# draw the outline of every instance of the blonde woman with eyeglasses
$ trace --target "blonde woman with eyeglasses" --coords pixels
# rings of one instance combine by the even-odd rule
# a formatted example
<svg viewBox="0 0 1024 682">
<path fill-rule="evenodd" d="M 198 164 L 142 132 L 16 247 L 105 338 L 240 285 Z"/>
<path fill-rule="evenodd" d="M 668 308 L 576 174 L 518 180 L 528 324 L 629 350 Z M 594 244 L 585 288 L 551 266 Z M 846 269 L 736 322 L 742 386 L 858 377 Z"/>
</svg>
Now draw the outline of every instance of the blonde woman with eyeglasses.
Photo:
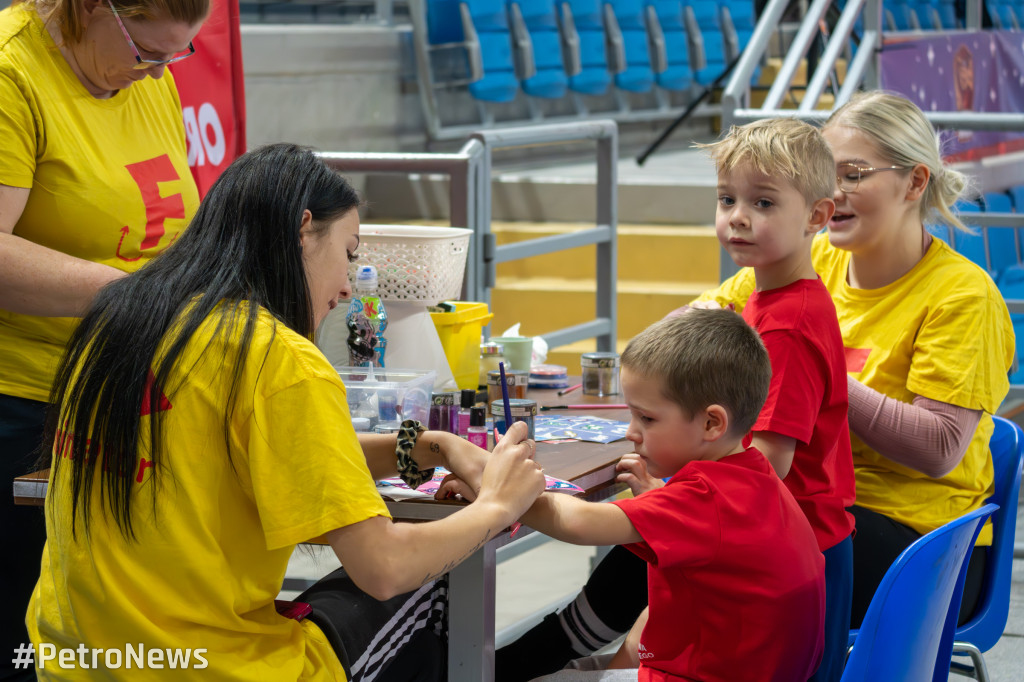
<svg viewBox="0 0 1024 682">
<path fill-rule="evenodd" d="M 944 223 L 958 229 L 966 229 L 951 208 L 966 189 L 967 178 L 943 163 L 936 133 L 917 106 L 902 96 L 881 92 L 863 94 L 833 113 L 822 132 L 832 148 L 837 167 L 836 209 L 826 235 L 816 238 L 813 264 L 834 299 L 846 350 L 849 390 L 849 418 L 856 479 L 857 504 L 851 510 L 855 516 L 853 626 L 857 628 L 883 575 L 902 550 L 920 536 L 978 507 L 993 493 L 993 470 L 988 446 L 994 414 L 1008 391 L 1008 374 L 1014 355 L 1014 335 L 1006 305 L 988 274 L 928 232 L 925 224 Z M 987 547 L 992 541 L 991 523 L 983 527 L 969 566 L 960 618 L 964 622 L 976 607 Z M 742 305 L 753 285 L 752 275 L 742 272 L 702 298 Z"/>
<path fill-rule="evenodd" d="M 72 330 L 100 288 L 143 265 L 177 239 L 198 207 L 198 192 L 189 170 L 179 97 L 166 65 L 194 54 L 192 42 L 209 12 L 209 0 L 17 0 L 0 14 L 0 305 L 0 543 L 11 550 L 0 566 L 0 582 L 8 591 L 0 622 L 0 651 L 9 652 L 25 639 L 24 612 L 39 571 L 39 559 L 44 540 L 43 518 L 37 509 L 13 507 L 12 479 L 33 469 L 55 368 Z M 0 656 L 0 665 L 10 667 L 11 655 Z"/>
</svg>

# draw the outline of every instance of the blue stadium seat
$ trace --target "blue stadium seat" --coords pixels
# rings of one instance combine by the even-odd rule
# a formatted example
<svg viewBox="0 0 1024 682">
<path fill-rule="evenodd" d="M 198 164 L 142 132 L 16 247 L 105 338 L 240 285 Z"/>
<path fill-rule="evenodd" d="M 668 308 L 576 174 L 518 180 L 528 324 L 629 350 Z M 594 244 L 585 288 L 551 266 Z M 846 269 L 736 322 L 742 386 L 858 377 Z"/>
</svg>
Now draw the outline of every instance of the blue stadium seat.
<svg viewBox="0 0 1024 682">
<path fill-rule="evenodd" d="M 975 234 L 959 231 L 953 234 L 955 250 L 976 264 L 988 273 L 990 271 L 987 260 L 984 234 L 974 226 Z M 961 200 L 953 207 L 954 211 L 968 227 L 971 227 L 968 214 L 981 212 L 981 206 L 971 201 Z"/>
<path fill-rule="evenodd" d="M 1019 250 L 1014 228 L 990 226 L 987 230 L 988 240 L 989 265 L 994 279 L 998 279 L 999 275 L 1008 267 L 1015 265 L 1019 262 L 1018 254 Z M 985 211 L 992 213 L 1012 213 L 1013 207 L 1009 194 L 1002 192 L 989 192 L 984 194 Z"/>
<path fill-rule="evenodd" d="M 473 97 L 482 101 L 497 102 L 508 102 L 513 100 L 519 89 L 519 84 L 515 74 L 511 37 L 504 0 L 466 0 L 460 4 L 461 23 L 468 49 L 472 82 L 468 86 Z"/>
<path fill-rule="evenodd" d="M 1018 10 L 1022 10 L 1020 1 L 1008 0 L 986 0 L 985 5 L 993 25 L 996 29 L 1010 30 L 1019 29 L 1024 27 L 1024 16 L 1018 16 Z"/>
<path fill-rule="evenodd" d="M 460 0 L 426 0 L 426 15 L 428 39 L 428 43 L 435 46 L 444 44 L 461 43 L 465 40 L 460 17 Z"/>
<path fill-rule="evenodd" d="M 1012 265 L 1002 272 L 997 283 L 1000 292 L 1005 300 L 1024 300 L 1024 265 Z M 1018 369 L 1010 378 L 1010 383 L 1016 385 L 1024 384 L 1024 362 L 1020 362 L 1024 351 L 1024 323 L 1024 314 L 1018 313 L 1011 313 L 1010 315 L 1017 343 L 1017 355 L 1019 363 Z"/>
<path fill-rule="evenodd" d="M 703 62 L 699 68 L 695 68 L 695 75 L 698 83 L 703 86 L 708 86 L 725 70 L 726 66 L 724 47 L 724 40 L 720 24 L 719 11 L 716 0 L 688 0 L 687 5 L 692 12 L 691 17 L 696 26 L 688 26 L 691 41 L 694 41 L 703 57 Z M 695 67 L 698 61 L 694 58 Z"/>
<path fill-rule="evenodd" d="M 752 0 L 722 0 L 720 7 L 720 14 L 721 26 L 725 42 L 726 58 L 729 62 L 743 52 L 749 43 L 756 24 L 754 13 L 754 5 Z M 754 71 L 751 79 L 752 83 L 757 83 L 760 75 L 760 67 Z"/>
<path fill-rule="evenodd" d="M 952 244 L 951 235 L 951 228 L 944 224 L 938 224 L 934 225 L 925 225 L 927 231 L 935 237 L 944 241 L 948 244 Z"/>
<path fill-rule="evenodd" d="M 954 30 L 960 27 L 960 23 L 957 18 L 955 0 L 931 0 L 931 3 L 937 13 L 943 29 L 948 30 Z"/>
<path fill-rule="evenodd" d="M 643 0 L 604 0 L 605 27 L 614 56 L 614 84 L 622 90 L 641 93 L 650 92 L 654 83 L 654 75 L 651 65 L 649 41 L 644 18 Z"/>
<path fill-rule="evenodd" d="M 511 19 L 512 34 L 520 62 L 519 72 L 524 92 L 532 96 L 555 99 L 565 95 L 569 81 L 562 59 L 561 40 L 555 10 L 554 0 L 508 0 L 508 8 Z"/>
<path fill-rule="evenodd" d="M 649 30 L 652 36 L 653 50 L 653 65 L 657 85 L 665 90 L 682 91 L 688 90 L 694 82 L 694 75 L 690 63 L 688 38 L 683 16 L 683 4 L 681 0 L 646 0 L 647 4 L 646 8 Z"/>
<path fill-rule="evenodd" d="M 909 0 L 887 0 L 884 5 L 884 9 L 886 21 L 890 30 L 900 31 L 917 30 L 921 28 L 917 16 L 910 4 Z"/>
<path fill-rule="evenodd" d="M 576 92 L 591 95 L 602 95 L 606 93 L 611 82 L 606 51 L 606 40 L 602 17 L 601 0 L 566 0 L 560 3 L 560 16 L 563 38 L 567 46 L 567 53 L 569 80 L 569 88 Z"/>
</svg>

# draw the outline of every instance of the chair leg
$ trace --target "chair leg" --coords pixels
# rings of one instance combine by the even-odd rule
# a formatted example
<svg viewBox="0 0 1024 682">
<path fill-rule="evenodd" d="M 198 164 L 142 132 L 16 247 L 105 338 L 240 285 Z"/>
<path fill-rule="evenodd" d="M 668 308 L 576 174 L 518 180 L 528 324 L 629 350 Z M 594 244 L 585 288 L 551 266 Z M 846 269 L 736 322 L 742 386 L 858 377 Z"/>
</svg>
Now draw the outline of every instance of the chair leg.
<svg viewBox="0 0 1024 682">
<path fill-rule="evenodd" d="M 985 662 L 981 651 L 975 645 L 965 642 L 954 642 L 952 650 L 956 653 L 969 655 L 974 665 L 973 671 L 968 672 L 965 665 L 955 663 L 951 665 L 951 671 L 970 676 L 976 679 L 980 682 L 989 682 L 990 680 Z"/>
</svg>

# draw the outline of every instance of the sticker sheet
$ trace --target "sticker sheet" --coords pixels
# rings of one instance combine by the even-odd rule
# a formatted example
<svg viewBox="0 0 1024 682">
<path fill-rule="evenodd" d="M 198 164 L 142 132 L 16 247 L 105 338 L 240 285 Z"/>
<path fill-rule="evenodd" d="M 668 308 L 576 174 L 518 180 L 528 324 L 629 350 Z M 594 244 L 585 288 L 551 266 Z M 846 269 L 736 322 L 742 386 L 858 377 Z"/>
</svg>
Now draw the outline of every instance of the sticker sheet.
<svg viewBox="0 0 1024 682">
<path fill-rule="evenodd" d="M 543 414 L 537 416 L 535 420 L 535 440 L 539 442 L 564 442 L 568 440 L 577 440 L 601 443 L 609 443 L 625 438 L 628 423 L 594 416 L 583 415 L 552 416 Z"/>
</svg>

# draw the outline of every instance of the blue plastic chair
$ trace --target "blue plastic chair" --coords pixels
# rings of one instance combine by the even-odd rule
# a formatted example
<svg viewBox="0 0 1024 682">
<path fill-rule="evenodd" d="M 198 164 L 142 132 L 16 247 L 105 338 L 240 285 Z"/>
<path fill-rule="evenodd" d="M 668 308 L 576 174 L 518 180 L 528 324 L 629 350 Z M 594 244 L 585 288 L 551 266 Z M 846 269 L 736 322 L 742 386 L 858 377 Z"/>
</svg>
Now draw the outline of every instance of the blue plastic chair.
<svg viewBox="0 0 1024 682">
<path fill-rule="evenodd" d="M 987 259 L 987 254 L 984 233 L 974 226 L 975 234 L 961 231 L 955 232 L 953 236 L 955 250 L 966 257 L 987 272 L 990 271 Z M 981 207 L 972 201 L 960 200 L 953 206 L 954 211 L 968 227 L 971 227 L 969 214 L 981 212 Z"/>
<path fill-rule="evenodd" d="M 690 62 L 688 38 L 684 20 L 683 3 L 679 0 L 646 0 L 646 8 L 649 29 L 653 37 L 660 32 L 661 45 L 654 39 L 654 65 L 656 84 L 663 89 L 674 91 L 686 91 L 693 85 L 694 77 Z"/>
<path fill-rule="evenodd" d="M 561 38 L 553 0 L 508 0 L 508 8 L 511 19 L 512 36 L 517 46 L 521 62 L 520 75 L 523 91 L 530 96 L 552 99 L 561 98 L 567 91 L 568 79 L 562 59 Z"/>
<path fill-rule="evenodd" d="M 1008 268 L 1018 263 L 1018 246 L 1014 228 L 1006 227 L 991 226 L 987 228 L 988 242 L 989 266 L 994 279 L 998 279 L 999 275 Z M 1009 194 L 1002 192 L 986 192 L 984 196 L 985 211 L 992 213 L 1010 213 L 1014 210 Z"/>
<path fill-rule="evenodd" d="M 695 68 L 695 76 L 699 85 L 707 86 L 714 82 L 723 72 L 726 66 L 724 39 L 720 23 L 720 15 L 717 0 L 687 0 L 687 4 L 691 11 L 696 27 L 689 27 L 699 34 L 699 40 L 702 45 L 703 65 L 699 68 Z M 694 63 L 696 63 L 698 58 L 694 57 Z"/>
<path fill-rule="evenodd" d="M 1002 636 L 1008 618 L 1017 509 L 1024 458 L 1024 431 L 1015 423 L 999 417 L 993 417 L 994 429 L 990 442 L 995 478 L 995 494 L 987 501 L 1000 507 L 992 515 L 993 541 L 989 550 L 978 605 L 970 620 L 956 629 L 953 646 L 953 654 L 970 655 L 974 669 L 958 663 L 953 664 L 954 668 L 969 673 L 974 673 L 980 682 L 985 682 L 990 678 L 982 654 L 992 648 Z"/>
<path fill-rule="evenodd" d="M 997 283 L 998 289 L 1005 300 L 1024 300 L 1024 265 L 1014 265 L 1007 268 L 1001 273 Z M 1024 314 L 1018 313 L 1011 313 L 1010 315 L 1015 335 L 1018 340 L 1024 340 Z M 1019 369 L 1008 379 L 1012 385 L 1024 384 L 1024 362 L 1019 362 Z M 1017 341 L 1017 355 L 1019 361 L 1024 351 L 1024 341 Z"/>
<path fill-rule="evenodd" d="M 494 102 L 511 102 L 519 91 L 519 83 L 515 75 L 511 37 L 504 0 L 464 0 L 459 4 L 463 30 L 467 43 L 478 45 L 478 52 L 470 48 L 470 61 L 473 80 L 468 87 L 472 96 L 478 100 Z"/>
<path fill-rule="evenodd" d="M 643 0 L 604 0 L 605 27 L 609 37 L 609 41 L 616 53 L 617 71 L 614 75 L 614 83 L 619 89 L 640 93 L 651 92 L 655 79 L 651 64 L 650 49 L 644 11 Z"/>
<path fill-rule="evenodd" d="M 568 47 L 567 52 L 570 91 L 588 95 L 602 95 L 606 93 L 611 82 L 606 47 L 606 43 L 601 0 L 566 0 L 560 3 L 560 22 L 564 41 Z"/>
<path fill-rule="evenodd" d="M 966 571 L 967 558 L 983 522 L 998 507 L 988 504 L 921 537 L 902 552 L 885 574 L 871 601 L 859 631 L 850 635 L 855 638 L 841 682 L 935 682 L 947 679 L 953 640 Z"/>
</svg>

